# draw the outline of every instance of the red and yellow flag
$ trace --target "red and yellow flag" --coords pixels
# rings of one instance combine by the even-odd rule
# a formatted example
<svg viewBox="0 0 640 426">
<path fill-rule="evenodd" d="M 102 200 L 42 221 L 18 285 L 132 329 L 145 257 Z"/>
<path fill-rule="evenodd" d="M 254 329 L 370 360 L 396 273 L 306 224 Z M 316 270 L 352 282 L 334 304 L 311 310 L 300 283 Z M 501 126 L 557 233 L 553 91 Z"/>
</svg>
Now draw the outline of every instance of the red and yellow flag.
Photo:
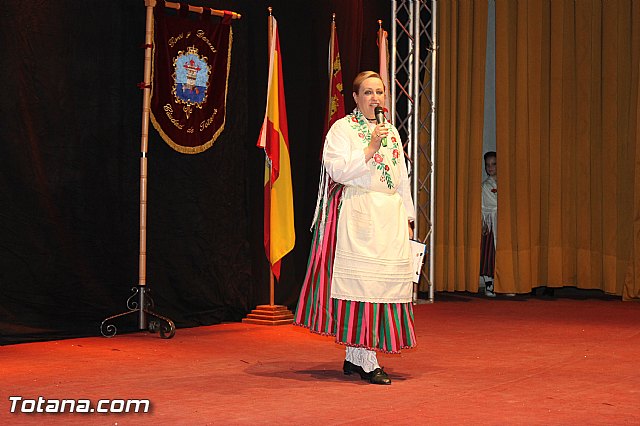
<svg viewBox="0 0 640 426">
<path fill-rule="evenodd" d="M 325 135 L 334 123 L 337 120 L 345 116 L 345 110 L 343 90 L 342 72 L 335 21 L 335 14 L 331 26 L 331 33 L 329 45 L 328 75 L 329 81 L 329 95 L 327 113 L 327 118 L 324 131 Z"/>
<path fill-rule="evenodd" d="M 294 248 L 295 240 L 292 184 L 291 175 L 287 121 L 282 72 L 282 60 L 276 21 L 271 15 L 272 22 L 269 51 L 269 74 L 266 111 L 257 146 L 265 149 L 264 202 L 264 242 L 266 255 L 271 265 L 271 269 L 276 279 L 280 277 L 281 259 Z"/>
</svg>

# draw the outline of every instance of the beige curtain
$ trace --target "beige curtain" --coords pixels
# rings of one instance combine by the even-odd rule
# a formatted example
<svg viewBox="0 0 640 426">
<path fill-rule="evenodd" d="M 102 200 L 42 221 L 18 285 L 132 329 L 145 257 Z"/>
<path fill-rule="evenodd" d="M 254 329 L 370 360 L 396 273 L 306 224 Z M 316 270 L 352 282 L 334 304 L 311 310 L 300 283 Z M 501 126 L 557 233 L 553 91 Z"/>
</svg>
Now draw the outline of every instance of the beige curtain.
<svg viewBox="0 0 640 426">
<path fill-rule="evenodd" d="M 640 49 L 640 4 L 631 0 L 546 0 L 526 1 L 496 0 L 496 75 L 497 149 L 499 161 L 499 194 L 498 243 L 496 261 L 496 290 L 525 292 L 538 285 L 555 287 L 570 286 L 586 289 L 598 289 L 630 299 L 639 297 L 638 266 L 638 223 L 640 216 L 638 205 L 638 131 L 638 53 Z"/>
<path fill-rule="evenodd" d="M 640 2 L 636 0 L 496 0 L 496 95 L 499 204 L 496 269 L 496 291 L 525 293 L 540 285 L 600 289 L 628 300 L 640 298 L 640 103 L 639 89 L 640 61 Z M 436 291 L 478 290 L 480 193 L 484 72 L 486 0 L 452 2 L 439 2 L 439 24 L 437 127 L 435 285 Z"/>
<path fill-rule="evenodd" d="M 435 214 L 434 285 L 437 291 L 477 290 L 479 266 L 481 225 L 480 220 L 480 193 L 482 170 L 482 145 L 487 9 L 487 1 L 460 0 L 454 1 L 438 2 L 437 113 L 436 117 L 437 134 L 435 178 L 436 188 Z"/>
</svg>

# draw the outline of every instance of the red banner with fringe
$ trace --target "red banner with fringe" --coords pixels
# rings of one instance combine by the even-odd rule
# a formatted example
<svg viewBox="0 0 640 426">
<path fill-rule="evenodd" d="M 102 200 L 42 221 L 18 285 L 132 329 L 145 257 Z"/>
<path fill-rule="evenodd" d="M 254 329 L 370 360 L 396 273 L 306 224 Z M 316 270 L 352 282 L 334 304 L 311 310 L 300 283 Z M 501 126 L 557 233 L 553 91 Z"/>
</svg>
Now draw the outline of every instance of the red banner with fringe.
<svg viewBox="0 0 640 426">
<path fill-rule="evenodd" d="M 231 14 L 226 12 L 222 19 L 203 14 L 195 17 L 189 16 L 184 7 L 177 15 L 164 11 L 157 11 L 154 15 L 154 51 L 151 105 L 151 121 L 164 140 L 174 149 L 182 153 L 191 154 L 200 153 L 210 148 L 224 129 L 232 41 Z"/>
</svg>

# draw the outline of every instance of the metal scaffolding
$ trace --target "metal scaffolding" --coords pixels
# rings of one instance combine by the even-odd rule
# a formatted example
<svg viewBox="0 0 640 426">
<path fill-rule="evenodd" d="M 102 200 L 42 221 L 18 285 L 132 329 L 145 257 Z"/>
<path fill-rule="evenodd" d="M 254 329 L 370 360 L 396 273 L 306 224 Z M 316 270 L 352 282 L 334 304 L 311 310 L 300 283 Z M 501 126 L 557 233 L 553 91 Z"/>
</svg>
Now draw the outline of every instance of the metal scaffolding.
<svg viewBox="0 0 640 426">
<path fill-rule="evenodd" d="M 416 214 L 414 238 L 426 244 L 425 259 L 419 282 L 414 289 L 414 303 L 419 303 L 418 291 L 426 290 L 429 303 L 434 301 L 434 260 L 433 255 L 435 242 L 433 226 L 435 222 L 435 157 L 436 127 L 435 122 L 437 33 L 436 28 L 436 20 L 437 0 L 391 0 L 391 31 L 390 76 L 393 82 L 391 86 L 391 115 L 405 144 L 405 150 L 409 164 L 409 176 L 411 181 Z"/>
</svg>

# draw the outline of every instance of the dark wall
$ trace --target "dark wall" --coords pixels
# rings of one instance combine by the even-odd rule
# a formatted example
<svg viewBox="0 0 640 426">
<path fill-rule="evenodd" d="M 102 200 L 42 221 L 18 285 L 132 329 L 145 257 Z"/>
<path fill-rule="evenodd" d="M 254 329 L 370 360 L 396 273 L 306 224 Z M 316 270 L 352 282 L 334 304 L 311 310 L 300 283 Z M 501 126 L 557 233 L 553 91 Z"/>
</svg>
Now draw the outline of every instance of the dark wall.
<svg viewBox="0 0 640 426">
<path fill-rule="evenodd" d="M 140 141 L 142 93 L 135 85 L 143 80 L 145 8 L 143 0 L 94 1 L 62 0 L 56 2 L 5 0 L 0 5 L 0 75 L 5 86 L 0 102 L 0 290 L 0 344 L 98 334 L 102 319 L 127 310 L 125 303 L 138 279 Z M 294 309 L 304 275 L 310 241 L 309 227 L 315 204 L 326 94 L 327 47 L 331 12 L 336 11 L 348 110 L 353 107 L 349 82 L 360 69 L 377 69 L 375 38 L 378 18 L 388 23 L 389 3 L 381 0 L 364 8 L 361 1 L 294 2 L 290 1 L 206 2 L 213 7 L 242 13 L 242 19 L 233 23 L 233 46 L 225 130 L 210 150 L 197 155 L 180 154 L 165 144 L 152 128 L 149 138 L 147 281 L 157 312 L 174 320 L 179 328 L 242 319 L 255 305 L 269 302 L 268 268 L 262 245 L 262 187 L 264 155 L 255 145 L 264 114 L 267 70 L 267 6 L 272 6 L 279 25 L 289 125 L 297 241 L 294 250 L 283 260 L 282 281 L 276 285 L 276 302 Z M 136 319 L 131 315 L 119 323 L 119 332 L 136 330 Z"/>
</svg>

